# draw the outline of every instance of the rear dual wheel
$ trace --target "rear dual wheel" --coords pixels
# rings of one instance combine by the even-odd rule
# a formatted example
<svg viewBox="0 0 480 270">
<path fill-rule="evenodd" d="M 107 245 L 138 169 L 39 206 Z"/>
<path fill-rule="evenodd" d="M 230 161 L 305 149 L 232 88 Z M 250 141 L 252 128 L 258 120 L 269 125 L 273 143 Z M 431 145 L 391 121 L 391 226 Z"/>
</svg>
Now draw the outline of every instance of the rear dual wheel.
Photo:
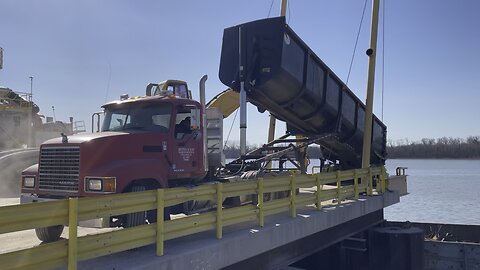
<svg viewBox="0 0 480 270">
<path fill-rule="evenodd" d="M 243 179 L 257 179 L 261 177 L 266 178 L 271 178 L 290 175 L 289 174 L 288 172 L 274 172 L 276 171 L 264 173 L 266 172 L 259 170 L 255 170 L 257 171 L 250 171 L 244 172 L 242 176 L 240 177 Z M 263 197 L 263 201 L 266 202 L 271 200 L 282 199 L 290 196 L 290 192 L 288 191 L 278 191 L 280 192 L 268 193 L 264 193 Z M 253 196 L 251 197 L 252 203 L 254 205 L 258 204 L 258 196 Z"/>
<path fill-rule="evenodd" d="M 131 213 L 124 215 L 123 224 L 122 224 L 125 228 L 138 226 L 143 225 L 147 223 L 155 223 L 157 220 L 157 210 L 153 208 L 153 210 Z M 130 192 L 141 192 L 147 190 L 144 185 L 133 185 Z M 170 215 L 168 206 L 164 210 L 164 220 L 170 220 Z"/>
</svg>

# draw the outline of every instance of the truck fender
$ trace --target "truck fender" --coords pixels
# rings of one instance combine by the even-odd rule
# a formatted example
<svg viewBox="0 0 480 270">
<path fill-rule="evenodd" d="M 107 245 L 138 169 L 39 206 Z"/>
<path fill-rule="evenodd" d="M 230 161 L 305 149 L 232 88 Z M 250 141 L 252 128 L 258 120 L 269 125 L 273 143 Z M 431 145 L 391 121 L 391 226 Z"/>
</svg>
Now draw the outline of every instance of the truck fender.
<svg viewBox="0 0 480 270">
<path fill-rule="evenodd" d="M 32 165 L 28 167 L 22 171 L 22 175 L 28 174 L 29 175 L 36 175 L 38 172 L 38 168 L 39 164 L 35 164 L 33 165 Z"/>
</svg>

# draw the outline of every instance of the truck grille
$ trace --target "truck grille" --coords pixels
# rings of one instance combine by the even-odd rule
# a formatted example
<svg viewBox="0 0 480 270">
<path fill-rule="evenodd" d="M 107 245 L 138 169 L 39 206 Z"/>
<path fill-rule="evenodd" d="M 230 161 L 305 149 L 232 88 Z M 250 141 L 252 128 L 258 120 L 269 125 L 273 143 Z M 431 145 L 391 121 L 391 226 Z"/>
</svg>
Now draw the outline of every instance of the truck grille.
<svg viewBox="0 0 480 270">
<path fill-rule="evenodd" d="M 39 189 L 45 190 L 73 192 L 78 191 L 80 160 L 80 148 L 77 146 L 66 146 L 64 147 L 43 147 L 40 152 L 39 175 Z"/>
</svg>

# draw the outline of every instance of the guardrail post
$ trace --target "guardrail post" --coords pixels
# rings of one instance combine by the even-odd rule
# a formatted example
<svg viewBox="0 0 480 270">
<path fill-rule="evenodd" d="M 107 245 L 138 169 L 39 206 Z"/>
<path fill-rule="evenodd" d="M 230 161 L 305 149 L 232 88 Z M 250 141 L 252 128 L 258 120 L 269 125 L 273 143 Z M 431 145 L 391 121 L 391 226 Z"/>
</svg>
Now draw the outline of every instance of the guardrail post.
<svg viewBox="0 0 480 270">
<path fill-rule="evenodd" d="M 157 215 L 156 234 L 156 256 L 160 256 L 164 255 L 164 189 L 157 189 L 156 197 L 157 205 Z"/>
<path fill-rule="evenodd" d="M 263 178 L 260 178 L 257 183 L 258 187 L 258 195 L 257 193 L 258 199 L 258 203 L 257 207 L 259 210 L 259 226 L 263 227 L 264 226 L 264 222 L 263 201 L 264 197 L 263 184 Z"/>
<path fill-rule="evenodd" d="M 222 183 L 218 183 L 216 184 L 217 202 L 216 221 L 216 235 L 217 239 L 221 239 L 223 234 L 222 229 L 223 211 L 222 213 L 223 203 L 223 195 L 222 193 L 223 189 L 223 185 Z"/>
<path fill-rule="evenodd" d="M 295 218 L 296 216 L 296 177 L 294 173 L 292 173 L 290 177 L 291 194 L 290 198 L 291 198 L 290 204 L 291 208 L 291 217 Z"/>
<path fill-rule="evenodd" d="M 358 178 L 357 170 L 354 170 L 354 196 L 355 200 L 358 200 L 359 196 Z"/>
<path fill-rule="evenodd" d="M 380 176 L 381 188 L 381 192 L 384 193 L 385 193 L 386 187 L 386 170 L 384 166 L 382 166 L 381 169 Z"/>
<path fill-rule="evenodd" d="M 340 195 L 341 189 L 341 182 L 340 171 L 336 171 L 336 175 L 337 189 L 337 203 L 338 205 L 341 204 L 341 193 Z"/>
<path fill-rule="evenodd" d="M 373 179 L 372 170 L 370 166 L 368 169 L 368 187 L 367 194 L 370 196 L 374 195 L 373 194 Z"/>
<path fill-rule="evenodd" d="M 317 190 L 316 194 L 317 206 L 317 210 L 321 210 L 322 206 L 321 205 L 321 190 L 320 179 L 320 175 L 318 174 L 316 174 L 316 182 Z"/>
<path fill-rule="evenodd" d="M 69 231 L 68 246 L 68 270 L 77 270 L 77 242 L 78 208 L 78 198 L 69 198 L 68 205 L 69 203 L 68 220 Z"/>
</svg>

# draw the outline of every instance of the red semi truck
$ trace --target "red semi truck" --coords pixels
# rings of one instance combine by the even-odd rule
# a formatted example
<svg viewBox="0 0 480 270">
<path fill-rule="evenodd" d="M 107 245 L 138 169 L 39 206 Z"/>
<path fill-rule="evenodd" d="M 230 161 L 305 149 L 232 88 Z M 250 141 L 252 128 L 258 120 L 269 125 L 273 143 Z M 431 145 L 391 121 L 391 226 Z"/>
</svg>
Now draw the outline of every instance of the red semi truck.
<svg viewBox="0 0 480 270">
<path fill-rule="evenodd" d="M 205 151 L 206 143 L 204 139 L 206 135 L 202 114 L 204 110 L 200 103 L 191 99 L 191 94 L 185 82 L 171 80 L 157 85 L 151 84 L 147 87 L 147 96 L 130 98 L 123 96 L 120 100 L 108 103 L 102 106 L 104 110 L 104 121 L 100 132 L 88 134 L 80 134 L 52 139 L 43 143 L 40 148 L 39 163 L 24 170 L 22 176 L 21 203 L 43 201 L 74 197 L 90 197 L 106 194 L 141 191 L 183 185 L 189 185 L 206 180 L 207 171 Z M 35 229 L 41 241 L 52 241 L 58 239 L 64 226 Z M 113 225 L 134 226 L 144 223 L 145 219 L 138 218 L 138 213 L 121 216 Z M 155 222 L 156 218 L 154 211 L 146 216 L 149 222 Z M 224 116 L 211 110 L 210 115 L 217 115 L 218 123 Z M 221 136 L 221 130 L 212 129 L 211 131 Z M 212 157 L 221 163 L 222 157 Z M 212 166 L 218 166 L 212 161 Z M 221 154 L 219 149 L 216 153 Z"/>
</svg>

